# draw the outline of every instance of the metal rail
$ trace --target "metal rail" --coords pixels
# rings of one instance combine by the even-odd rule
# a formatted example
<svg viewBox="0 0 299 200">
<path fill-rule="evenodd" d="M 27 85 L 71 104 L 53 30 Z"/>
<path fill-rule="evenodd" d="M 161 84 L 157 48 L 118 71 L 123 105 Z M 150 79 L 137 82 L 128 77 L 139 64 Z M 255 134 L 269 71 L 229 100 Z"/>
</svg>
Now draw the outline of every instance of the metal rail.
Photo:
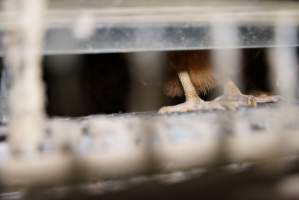
<svg viewBox="0 0 299 200">
<path fill-rule="evenodd" d="M 109 2 L 88 1 L 83 3 L 70 1 L 49 1 L 48 9 L 44 13 L 46 31 L 45 36 L 44 54 L 53 54 L 123 52 L 129 52 L 157 50 L 201 49 L 222 48 L 221 44 L 215 46 L 210 39 L 210 20 L 216 14 L 224 17 L 219 18 L 234 19 L 238 27 L 238 33 L 240 37 L 240 43 L 230 47 L 239 48 L 262 47 L 285 46 L 298 46 L 298 40 L 294 43 L 286 43 L 287 41 L 275 43 L 274 39 L 274 24 L 278 15 L 282 15 L 293 18 L 294 22 L 298 22 L 299 17 L 298 10 L 299 5 L 295 2 L 262 1 L 258 3 L 247 3 L 243 1 L 210 2 L 208 1 L 181 1 L 169 2 L 151 1 L 151 3 L 144 1 L 129 1 L 118 3 L 113 1 Z M 11 24 L 18 13 L 1 11 L 0 16 L 0 37 L 3 37 L 5 31 Z M 3 52 L 3 45 L 0 44 L 0 52 Z"/>
</svg>

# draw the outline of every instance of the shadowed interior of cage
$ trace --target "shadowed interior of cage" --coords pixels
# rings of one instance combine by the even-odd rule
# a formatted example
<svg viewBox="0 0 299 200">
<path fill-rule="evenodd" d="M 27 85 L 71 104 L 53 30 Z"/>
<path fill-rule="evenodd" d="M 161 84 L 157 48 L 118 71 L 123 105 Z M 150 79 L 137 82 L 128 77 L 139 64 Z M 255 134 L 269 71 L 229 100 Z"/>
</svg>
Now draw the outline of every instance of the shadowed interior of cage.
<svg viewBox="0 0 299 200">
<path fill-rule="evenodd" d="M 162 85 L 164 77 L 167 72 L 165 68 L 165 52 L 177 49 L 146 49 L 154 39 L 159 40 L 163 39 L 160 30 L 152 33 L 149 29 L 143 30 L 141 25 L 134 34 L 135 41 L 131 46 L 143 44 L 144 49 L 87 55 L 76 54 L 43 56 L 43 45 L 45 36 L 44 1 L 27 0 L 12 26 L 7 28 L 3 61 L 5 66 L 1 80 L 9 73 L 9 81 L 1 84 L 1 89 L 5 84 L 9 90 L 1 95 L 8 95 L 8 116 L 3 115 L 7 122 L 8 140 L 8 148 L 3 150 L 0 167 L 0 179 L 3 186 L 26 186 L 30 188 L 56 185 L 75 184 L 82 181 L 108 180 L 142 175 L 165 174 L 194 169 L 209 170 L 235 163 L 240 169 L 245 165 L 256 164 L 260 170 L 275 173 L 283 171 L 288 167 L 291 160 L 296 158 L 299 148 L 296 96 L 297 88 L 298 65 L 297 60 L 297 17 L 280 11 L 275 14 L 275 18 L 269 22 L 273 29 L 273 38 L 272 48 L 247 49 L 239 48 L 242 36 L 239 30 L 241 23 L 230 15 L 218 13 L 208 20 L 210 49 L 215 73 L 221 77 L 219 85 L 228 77 L 232 77 L 241 88 L 249 90 L 265 89 L 280 95 L 286 99 L 277 104 L 236 111 L 197 112 L 165 115 L 159 115 L 155 112 L 169 100 L 163 100 Z M 242 66 L 247 55 L 255 57 L 262 55 L 267 68 L 257 69 L 258 76 L 257 85 L 249 86 L 247 72 L 255 69 L 251 66 Z M 75 33 L 83 42 L 95 32 L 93 18 L 86 14 L 75 23 Z M 6 10 L 17 9 L 13 1 L 7 1 Z M 50 38 L 59 42 L 62 38 Z M 261 73 L 265 73 L 265 77 L 260 77 Z"/>
</svg>

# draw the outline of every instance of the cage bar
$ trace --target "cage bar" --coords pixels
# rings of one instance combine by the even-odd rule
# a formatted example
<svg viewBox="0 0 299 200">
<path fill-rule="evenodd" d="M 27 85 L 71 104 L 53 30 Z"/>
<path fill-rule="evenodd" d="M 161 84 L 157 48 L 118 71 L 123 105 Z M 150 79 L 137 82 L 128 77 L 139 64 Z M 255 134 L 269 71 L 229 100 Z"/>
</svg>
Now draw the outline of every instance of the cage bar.
<svg viewBox="0 0 299 200">
<path fill-rule="evenodd" d="M 242 165 L 266 165 L 274 160 L 284 164 L 285 169 L 292 159 L 298 160 L 299 144 L 297 110 L 281 110 L 272 105 L 230 112 L 204 112 L 161 115 L 154 113 L 140 113 L 101 115 L 78 118 L 46 118 L 44 111 L 44 94 L 41 78 L 41 61 L 42 55 L 71 53 L 76 54 L 89 53 L 134 52 L 132 63 L 137 65 L 131 69 L 136 79 L 141 76 L 159 82 L 161 51 L 169 50 L 212 49 L 217 74 L 223 78 L 222 83 L 232 76 L 240 83 L 240 48 L 275 47 L 270 57 L 276 75 L 284 83 L 276 90 L 288 99 L 295 101 L 297 87 L 295 53 L 292 48 L 298 46 L 297 30 L 299 4 L 294 2 L 272 2 L 264 1 L 259 4 L 251 4 L 238 2 L 178 1 L 169 6 L 169 1 L 150 1 L 152 2 L 129 0 L 116 5 L 114 1 L 89 1 L 84 3 L 68 1 L 49 1 L 49 5 L 45 9 L 45 1 L 37 0 L 23 1 L 19 5 L 15 1 L 7 0 L 5 9 L 0 16 L 0 37 L 5 37 L 5 42 L 1 48 L 7 69 L 11 77 L 11 83 L 9 103 L 9 129 L 3 132 L 9 132 L 9 141 L 11 150 L 27 157 L 10 157 L 0 162 L 0 182 L 7 189 L 26 188 L 31 195 L 35 188 L 65 186 L 72 186 L 78 183 L 101 182 L 120 179 L 125 180 L 138 176 L 157 177 L 165 182 L 165 174 L 183 173 L 183 177 L 192 170 L 209 171 L 218 167 L 243 169 Z M 159 97 L 155 91 L 142 91 L 141 97 L 147 100 L 149 104 L 156 104 Z M 141 54 L 150 57 L 139 57 L 142 50 L 148 52 Z M 288 12 L 280 12 L 282 6 Z M 147 94 L 151 94 L 151 99 L 147 99 Z"/>
<path fill-rule="evenodd" d="M 43 40 L 43 14 L 45 1 L 36 1 L 24 1 L 20 2 L 14 1 L 5 1 L 5 8 L 7 11 L 20 12 L 19 16 L 14 16 L 15 22 L 5 31 L 5 44 L 6 46 L 5 61 L 6 66 L 11 78 L 11 85 L 9 93 L 9 141 L 12 154 L 25 154 L 32 155 L 36 154 L 38 150 L 38 146 L 41 136 L 44 131 L 44 122 L 45 118 L 44 109 L 44 97 L 43 84 L 41 78 L 41 52 Z"/>
</svg>

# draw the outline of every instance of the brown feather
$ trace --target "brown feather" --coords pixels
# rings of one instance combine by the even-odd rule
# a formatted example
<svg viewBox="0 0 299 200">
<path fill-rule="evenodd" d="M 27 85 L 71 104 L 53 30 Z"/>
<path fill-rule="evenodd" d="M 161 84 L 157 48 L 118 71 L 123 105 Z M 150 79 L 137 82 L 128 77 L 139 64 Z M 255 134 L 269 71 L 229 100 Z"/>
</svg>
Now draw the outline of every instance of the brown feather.
<svg viewBox="0 0 299 200">
<path fill-rule="evenodd" d="M 181 51 L 169 52 L 167 55 L 168 66 L 169 65 L 176 70 L 176 72 L 187 70 L 189 72 L 192 82 L 199 93 L 205 93 L 216 86 L 216 81 L 213 75 L 212 63 L 211 62 L 210 55 L 209 51 Z M 170 80 L 166 83 L 165 87 L 165 91 L 166 95 L 171 97 L 178 96 L 183 96 L 184 94 L 183 89 L 179 80 L 177 74 L 172 74 Z"/>
</svg>

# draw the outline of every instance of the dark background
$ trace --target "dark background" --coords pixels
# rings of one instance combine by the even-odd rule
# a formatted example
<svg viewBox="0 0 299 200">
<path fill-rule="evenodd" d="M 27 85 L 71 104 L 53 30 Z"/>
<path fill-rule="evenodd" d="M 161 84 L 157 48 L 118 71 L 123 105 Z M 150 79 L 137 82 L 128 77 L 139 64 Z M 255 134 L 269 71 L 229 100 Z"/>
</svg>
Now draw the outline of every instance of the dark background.
<svg viewBox="0 0 299 200">
<path fill-rule="evenodd" d="M 116 53 L 112 54 L 100 54 L 46 56 L 44 60 L 44 79 L 46 84 L 48 100 L 47 105 L 47 111 L 50 116 L 80 116 L 103 113 L 109 114 L 110 113 L 137 112 L 141 110 L 130 110 L 128 107 L 128 98 L 130 93 L 134 93 L 131 88 L 132 82 L 132 76 L 130 72 L 130 62 L 128 62 L 129 54 L 121 53 Z M 242 72 L 243 88 L 243 92 L 247 93 L 266 92 L 271 92 L 271 88 L 269 83 L 268 70 L 269 68 L 266 55 L 266 49 L 246 49 L 242 51 L 243 53 L 243 67 Z M 134 84 L 139 84 L 142 89 L 146 90 L 154 87 L 162 93 L 164 80 L 162 80 L 162 84 L 157 87 L 157 84 L 149 82 L 144 85 L 142 80 Z M 161 106 L 168 104 L 175 104 L 183 101 L 185 98 L 168 98 L 162 94 Z M 166 63 L 162 64 L 166 69 L 160 71 L 164 72 L 163 77 L 167 79 L 168 70 L 173 70 Z M 215 97 L 215 93 L 213 90 L 205 96 L 201 96 L 205 99 L 210 99 Z M 148 111 L 155 111 L 157 108 L 149 108 Z M 70 62 L 65 60 L 71 60 Z"/>
</svg>

